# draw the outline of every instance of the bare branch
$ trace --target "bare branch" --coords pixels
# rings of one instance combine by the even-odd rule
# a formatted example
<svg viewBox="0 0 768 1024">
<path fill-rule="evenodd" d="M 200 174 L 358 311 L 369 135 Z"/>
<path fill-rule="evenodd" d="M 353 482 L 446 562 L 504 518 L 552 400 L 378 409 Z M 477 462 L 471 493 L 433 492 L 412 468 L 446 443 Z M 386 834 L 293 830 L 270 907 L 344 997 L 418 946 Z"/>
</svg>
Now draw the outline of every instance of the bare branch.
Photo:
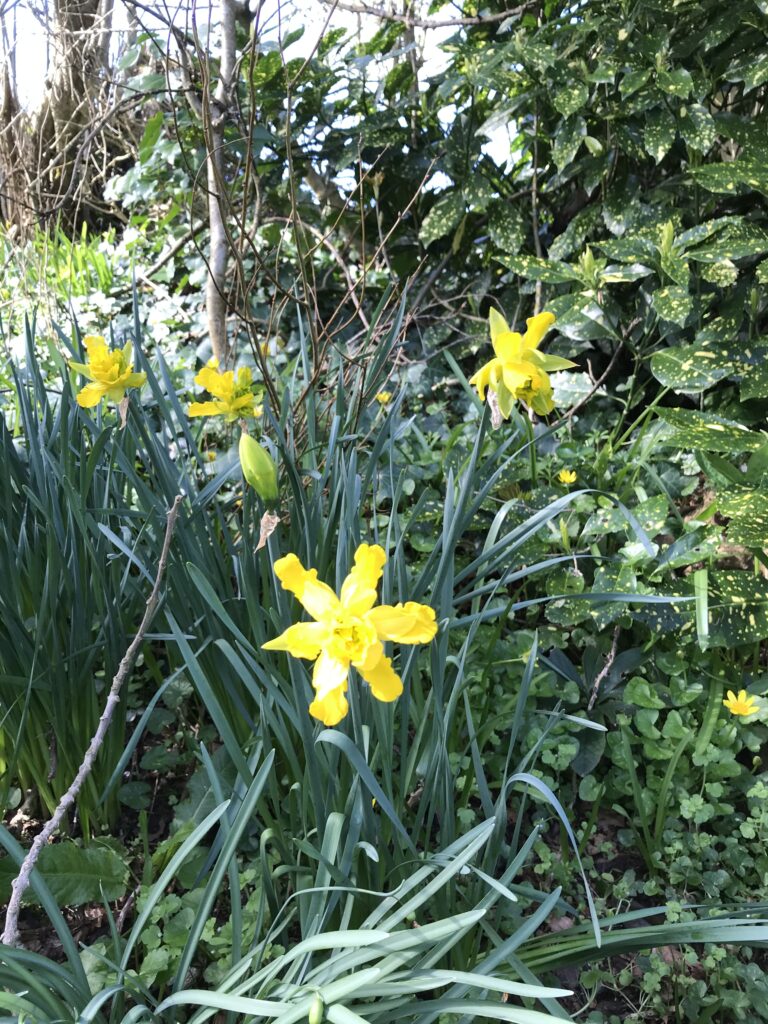
<svg viewBox="0 0 768 1024">
<path fill-rule="evenodd" d="M 18 874 L 12 884 L 12 892 L 8 907 L 1 942 L 8 946 L 16 946 L 19 940 L 18 918 L 23 895 L 29 885 L 31 874 L 42 851 L 58 827 L 67 811 L 72 807 L 81 788 L 91 771 L 104 741 L 120 697 L 120 691 L 130 672 L 158 606 L 162 581 L 167 563 L 172 538 L 182 499 L 178 494 L 167 514 L 165 535 L 155 580 L 138 630 L 122 659 L 112 683 L 104 711 L 73 782 L 62 797 L 50 820 L 37 836 L 22 863 Z"/>
<path fill-rule="evenodd" d="M 342 2 L 338 0 L 335 4 L 335 8 L 357 14 L 367 15 L 388 21 L 399 22 L 410 28 L 434 29 L 438 28 L 480 25 L 495 23 L 520 15 L 533 5 L 532 3 L 523 4 L 518 7 L 492 14 L 472 17 L 461 17 L 453 19 L 427 19 L 416 17 L 408 11 L 401 13 L 392 12 L 383 8 L 361 4 Z M 333 0 L 323 0 L 326 5 L 330 4 Z"/>
</svg>

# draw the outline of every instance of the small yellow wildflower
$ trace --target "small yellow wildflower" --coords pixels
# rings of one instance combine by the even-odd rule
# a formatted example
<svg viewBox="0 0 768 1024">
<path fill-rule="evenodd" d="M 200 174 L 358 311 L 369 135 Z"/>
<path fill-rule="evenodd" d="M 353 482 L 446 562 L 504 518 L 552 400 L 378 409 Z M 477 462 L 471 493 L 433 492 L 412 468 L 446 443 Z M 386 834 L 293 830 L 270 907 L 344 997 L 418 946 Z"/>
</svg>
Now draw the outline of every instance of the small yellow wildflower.
<svg viewBox="0 0 768 1024">
<path fill-rule="evenodd" d="M 733 715 L 740 716 L 748 716 L 757 712 L 758 708 L 756 698 L 751 695 L 748 696 L 746 690 L 739 690 L 738 696 L 731 690 L 727 691 L 727 698 L 723 700 L 723 704 Z"/>
<path fill-rule="evenodd" d="M 375 396 L 375 400 L 380 403 L 380 405 L 384 406 L 390 403 L 392 399 L 392 394 L 388 391 L 380 391 Z"/>
<path fill-rule="evenodd" d="M 576 472 L 568 469 L 562 469 L 558 474 L 558 479 L 562 484 L 569 485 L 574 483 L 577 478 Z"/>
<path fill-rule="evenodd" d="M 88 408 L 98 405 L 104 398 L 120 403 L 129 388 L 139 388 L 146 382 L 146 374 L 142 372 L 134 372 L 132 368 L 133 360 L 132 346 L 129 342 L 121 349 L 110 350 L 102 336 L 88 335 L 82 340 L 88 356 L 87 364 L 70 361 L 70 368 L 91 380 L 77 395 L 77 402 L 81 407 Z"/>
<path fill-rule="evenodd" d="M 245 366 L 239 370 L 236 379 L 234 371 L 218 372 L 218 359 L 213 358 L 193 379 L 198 386 L 207 390 L 214 396 L 213 400 L 191 403 L 187 410 L 190 417 L 223 415 L 229 423 L 243 417 L 255 417 L 261 415 L 262 407 L 256 405 L 256 397 L 252 390 L 253 381 L 251 369 Z"/>
<path fill-rule="evenodd" d="M 484 402 L 486 389 L 490 388 L 496 394 L 502 418 L 509 418 L 514 400 L 520 401 L 539 415 L 546 415 L 555 408 L 552 390 L 547 371 L 566 369 L 575 366 L 573 362 L 556 356 L 546 355 L 538 351 L 538 346 L 555 319 L 552 313 L 544 312 L 526 320 L 527 328 L 524 336 L 512 331 L 503 316 L 492 308 L 489 314 L 491 341 L 496 356 L 471 377 L 469 383 L 476 386 L 480 398 Z"/>
<path fill-rule="evenodd" d="M 295 553 L 275 561 L 274 570 L 284 589 L 295 595 L 314 621 L 297 623 L 263 645 L 263 649 L 285 651 L 295 657 L 315 661 L 312 684 L 316 695 L 309 708 L 310 714 L 328 726 L 336 726 L 348 712 L 348 703 L 345 695 L 350 667 L 354 666 L 370 687 L 375 699 L 386 702 L 394 701 L 402 692 L 404 685 L 384 653 L 383 641 L 394 641 L 405 644 L 430 643 L 437 631 L 434 609 L 415 602 L 374 607 L 377 597 L 376 591 L 386 559 L 385 551 L 378 545 L 361 544 L 355 554 L 353 567 L 343 583 L 338 597 L 329 586 L 317 579 L 317 570 L 305 570 Z"/>
</svg>

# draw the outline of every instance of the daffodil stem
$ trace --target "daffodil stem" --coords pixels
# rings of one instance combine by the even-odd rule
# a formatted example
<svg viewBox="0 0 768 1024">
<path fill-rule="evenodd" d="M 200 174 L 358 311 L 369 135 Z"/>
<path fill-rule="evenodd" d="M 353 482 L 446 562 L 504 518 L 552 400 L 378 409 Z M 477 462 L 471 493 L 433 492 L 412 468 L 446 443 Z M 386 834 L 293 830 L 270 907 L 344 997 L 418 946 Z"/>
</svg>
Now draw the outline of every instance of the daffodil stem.
<svg viewBox="0 0 768 1024">
<path fill-rule="evenodd" d="M 525 424 L 526 433 L 528 440 L 528 449 L 532 487 L 537 486 L 537 462 L 535 440 L 534 426 L 529 416 L 525 415 L 522 417 Z"/>
<path fill-rule="evenodd" d="M 103 713 L 80 766 L 73 781 L 59 802 L 50 820 L 35 839 L 21 865 L 17 877 L 13 880 L 11 897 L 8 905 L 3 933 L 0 941 L 7 946 L 16 946 L 19 940 L 18 920 L 22 897 L 29 885 L 31 876 L 41 852 L 55 832 L 67 812 L 73 805 L 79 792 L 91 771 L 104 741 L 119 700 L 120 691 L 130 672 L 158 606 L 162 581 L 167 563 L 172 537 L 183 496 L 178 495 L 167 513 L 165 535 L 155 580 L 139 628 L 124 655 L 113 680 Z"/>
</svg>

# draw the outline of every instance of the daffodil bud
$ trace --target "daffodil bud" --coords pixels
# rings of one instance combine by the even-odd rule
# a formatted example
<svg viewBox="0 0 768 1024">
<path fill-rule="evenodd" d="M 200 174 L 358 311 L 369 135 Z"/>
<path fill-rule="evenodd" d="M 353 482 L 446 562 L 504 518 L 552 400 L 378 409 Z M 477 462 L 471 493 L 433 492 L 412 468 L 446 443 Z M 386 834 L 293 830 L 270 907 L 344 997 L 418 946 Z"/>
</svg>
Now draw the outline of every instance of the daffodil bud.
<svg viewBox="0 0 768 1024">
<path fill-rule="evenodd" d="M 321 994 L 317 992 L 311 1005 L 308 1016 L 308 1024 L 321 1024 L 324 1016 L 324 1003 Z"/>
<path fill-rule="evenodd" d="M 276 501 L 278 494 L 277 469 L 273 460 L 261 445 L 247 433 L 241 433 L 239 445 L 239 457 L 244 478 L 264 502 L 269 503 Z"/>
</svg>

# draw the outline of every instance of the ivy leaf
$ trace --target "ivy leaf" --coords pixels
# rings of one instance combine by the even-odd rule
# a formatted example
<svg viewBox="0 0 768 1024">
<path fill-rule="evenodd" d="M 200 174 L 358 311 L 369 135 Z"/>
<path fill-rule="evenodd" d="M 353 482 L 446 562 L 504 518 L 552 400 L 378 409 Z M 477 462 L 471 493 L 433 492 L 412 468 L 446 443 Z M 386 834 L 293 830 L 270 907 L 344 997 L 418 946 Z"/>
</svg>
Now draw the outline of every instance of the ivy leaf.
<svg viewBox="0 0 768 1024">
<path fill-rule="evenodd" d="M 653 307 L 660 318 L 683 327 L 692 310 L 693 302 L 692 297 L 686 288 L 678 285 L 664 288 L 654 292 L 651 301 Z"/>
<path fill-rule="evenodd" d="M 764 549 L 768 548 L 768 490 L 754 490 L 732 493 L 718 497 L 718 511 L 731 519 L 727 527 L 727 535 L 731 542 L 753 548 Z"/>
<path fill-rule="evenodd" d="M 717 452 L 736 455 L 761 448 L 768 440 L 766 435 L 751 431 L 741 423 L 727 419 L 716 414 L 682 409 L 662 408 L 658 410 L 658 417 L 673 428 L 674 433 L 669 437 L 660 437 L 659 443 L 666 446 L 672 446 L 690 450 L 700 449 L 706 452 Z"/>
<path fill-rule="evenodd" d="M 661 384 L 683 394 L 697 394 L 711 387 L 720 380 L 730 375 L 735 369 L 735 363 L 729 354 L 721 351 L 703 348 L 697 345 L 689 345 L 668 349 L 654 354 L 650 364 L 652 373 Z"/>
<path fill-rule="evenodd" d="M 458 225 L 465 212 L 465 203 L 463 195 L 459 192 L 455 191 L 439 200 L 426 216 L 419 231 L 419 238 L 423 245 L 427 246 L 452 232 Z"/>
</svg>

